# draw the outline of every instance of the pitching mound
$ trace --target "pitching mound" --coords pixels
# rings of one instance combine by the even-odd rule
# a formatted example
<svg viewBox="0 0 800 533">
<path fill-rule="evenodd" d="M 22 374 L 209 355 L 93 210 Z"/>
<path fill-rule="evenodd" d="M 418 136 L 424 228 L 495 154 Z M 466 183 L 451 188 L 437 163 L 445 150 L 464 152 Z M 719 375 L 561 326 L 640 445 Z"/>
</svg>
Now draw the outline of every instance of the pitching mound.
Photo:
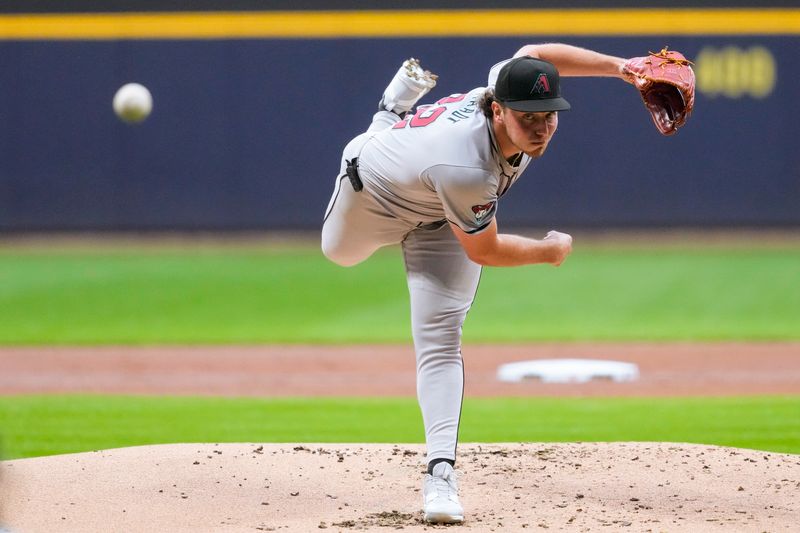
<svg viewBox="0 0 800 533">
<path fill-rule="evenodd" d="M 20 532 L 196 531 L 315 531 L 394 530 L 419 531 L 445 528 L 421 523 L 422 446 L 416 445 L 366 445 L 182 444 L 138 447 L 79 454 L 8 461 L 3 463 L 2 511 L 9 529 Z M 467 517 L 461 528 L 477 531 L 524 531 L 547 529 L 574 531 L 795 531 L 800 520 L 800 456 L 696 445 L 655 443 L 574 444 L 472 444 L 459 447 L 462 499 Z"/>
</svg>

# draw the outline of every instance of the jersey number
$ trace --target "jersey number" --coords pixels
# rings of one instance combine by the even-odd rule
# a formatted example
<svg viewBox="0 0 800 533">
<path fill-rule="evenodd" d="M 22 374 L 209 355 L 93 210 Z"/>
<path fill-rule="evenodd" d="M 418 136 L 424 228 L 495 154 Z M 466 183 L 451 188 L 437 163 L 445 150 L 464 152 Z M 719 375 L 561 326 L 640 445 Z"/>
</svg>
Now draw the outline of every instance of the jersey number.
<svg viewBox="0 0 800 533">
<path fill-rule="evenodd" d="M 454 94 L 439 100 L 434 104 L 419 106 L 415 114 L 411 117 L 407 117 L 393 125 L 391 129 L 401 129 L 406 127 L 407 125 L 413 128 L 418 127 L 425 127 L 433 122 L 448 109 L 443 104 L 455 103 L 463 100 L 467 94 Z"/>
</svg>

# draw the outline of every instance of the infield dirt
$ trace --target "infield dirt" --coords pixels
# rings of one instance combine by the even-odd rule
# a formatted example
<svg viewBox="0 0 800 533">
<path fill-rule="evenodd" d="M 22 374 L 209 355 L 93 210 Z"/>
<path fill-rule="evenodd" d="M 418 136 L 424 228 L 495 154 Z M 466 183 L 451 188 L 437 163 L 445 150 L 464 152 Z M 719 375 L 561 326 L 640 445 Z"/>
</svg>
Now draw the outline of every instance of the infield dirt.
<svg viewBox="0 0 800 533">
<path fill-rule="evenodd" d="M 59 347 L 0 347 L 0 394 L 85 393 L 122 394 L 173 394 L 257 396 L 412 396 L 416 395 L 414 351 L 411 345 L 289 346 L 269 345 L 265 346 Z M 505 345 L 465 345 L 463 349 L 465 372 L 465 396 L 699 396 L 771 394 L 800 394 L 800 342 L 724 343 L 588 343 L 584 342 Z M 544 358 L 616 359 L 637 364 L 641 374 L 637 382 L 619 383 L 596 381 L 580 384 L 546 384 L 536 381 L 505 383 L 496 380 L 498 364 Z"/>
</svg>

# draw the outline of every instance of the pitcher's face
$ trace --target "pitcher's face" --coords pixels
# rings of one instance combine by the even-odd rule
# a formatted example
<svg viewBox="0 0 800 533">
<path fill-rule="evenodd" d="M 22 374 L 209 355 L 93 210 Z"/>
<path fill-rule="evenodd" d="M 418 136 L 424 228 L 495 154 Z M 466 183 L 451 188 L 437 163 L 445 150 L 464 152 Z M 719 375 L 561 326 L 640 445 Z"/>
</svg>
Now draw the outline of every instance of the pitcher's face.
<svg viewBox="0 0 800 533">
<path fill-rule="evenodd" d="M 520 151 L 532 158 L 537 158 L 543 155 L 558 125 L 558 113 L 554 111 L 546 112 L 529 112 L 517 111 L 498 105 L 495 111 L 495 119 L 504 130 L 509 142 Z"/>
</svg>

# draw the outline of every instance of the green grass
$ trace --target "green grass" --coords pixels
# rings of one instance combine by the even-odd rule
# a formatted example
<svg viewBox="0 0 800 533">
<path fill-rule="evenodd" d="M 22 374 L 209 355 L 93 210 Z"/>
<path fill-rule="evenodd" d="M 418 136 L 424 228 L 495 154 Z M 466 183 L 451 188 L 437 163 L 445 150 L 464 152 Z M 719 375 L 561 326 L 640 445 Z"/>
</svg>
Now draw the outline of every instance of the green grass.
<svg viewBox="0 0 800 533">
<path fill-rule="evenodd" d="M 92 396 L 0 396 L 0 425 L 5 458 L 19 458 L 148 444 L 188 442 L 376 442 L 396 443 L 423 442 L 421 417 L 415 399 L 373 399 L 357 398 L 327 399 L 278 399 Z M 712 444 L 800 454 L 800 397 L 748 397 L 744 398 L 653 398 L 555 399 L 551 398 L 501 399 L 465 399 L 460 436 L 461 442 L 667 441 Z"/>
<path fill-rule="evenodd" d="M 406 342 L 410 339 L 408 299 L 402 263 L 398 250 L 385 250 L 359 266 L 345 270 L 326 261 L 316 249 L 246 250 L 205 248 L 176 250 L 40 251 L 0 250 L 0 345 L 97 344 L 334 343 Z M 577 250 L 563 267 L 536 266 L 510 269 L 484 269 L 479 293 L 464 329 L 466 342 L 511 342 L 556 340 L 800 340 L 800 249 L 612 249 L 591 247 Z"/>
</svg>

